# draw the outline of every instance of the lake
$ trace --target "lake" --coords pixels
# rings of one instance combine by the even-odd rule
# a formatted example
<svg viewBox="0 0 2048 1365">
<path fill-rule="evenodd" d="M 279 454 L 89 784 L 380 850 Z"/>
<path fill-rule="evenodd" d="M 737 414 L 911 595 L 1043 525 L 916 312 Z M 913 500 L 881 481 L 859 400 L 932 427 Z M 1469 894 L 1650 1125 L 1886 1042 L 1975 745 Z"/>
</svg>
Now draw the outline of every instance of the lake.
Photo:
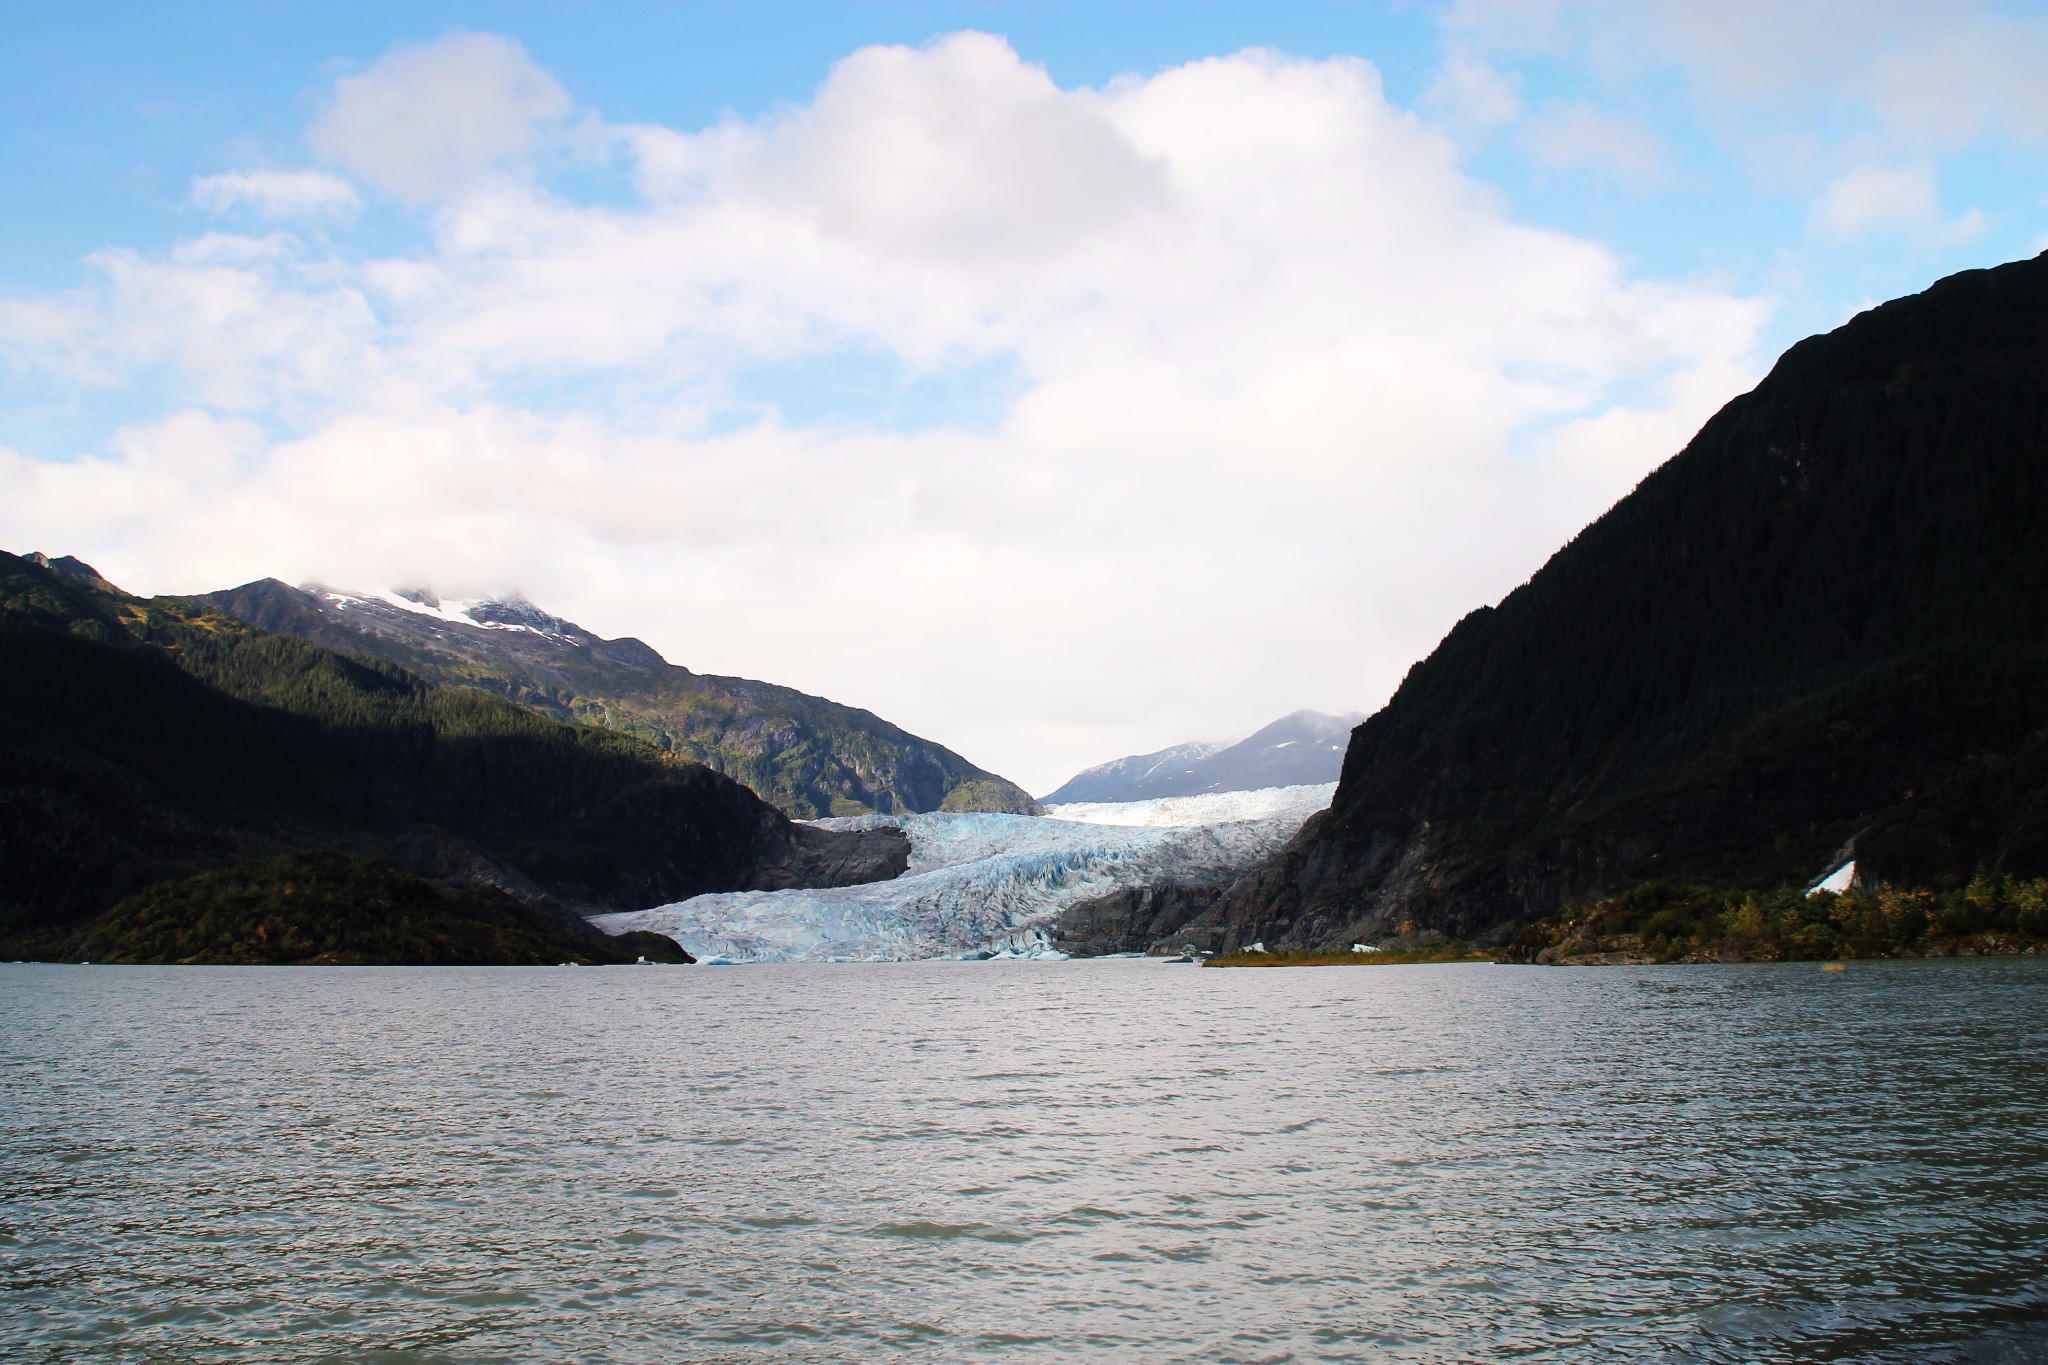
<svg viewBox="0 0 2048 1365">
<path fill-rule="evenodd" d="M 2041 1361 L 2048 1348 L 2048 960 L 1552 969 L 1478 965 L 1225 971 L 1142 961 L 547 969 L 0 967 L 0 1331 L 30 1361 L 1761 1361 Z"/>
</svg>

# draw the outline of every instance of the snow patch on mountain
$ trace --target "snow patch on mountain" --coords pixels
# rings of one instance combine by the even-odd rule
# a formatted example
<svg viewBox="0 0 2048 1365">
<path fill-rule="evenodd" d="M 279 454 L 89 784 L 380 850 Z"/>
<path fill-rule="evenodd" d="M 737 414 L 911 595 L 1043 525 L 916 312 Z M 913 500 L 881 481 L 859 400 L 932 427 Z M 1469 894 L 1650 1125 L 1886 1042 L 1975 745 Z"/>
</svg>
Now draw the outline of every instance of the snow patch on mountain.
<svg viewBox="0 0 2048 1365">
<path fill-rule="evenodd" d="M 1044 955 L 1047 928 L 1067 905 L 1134 885 L 1226 881 L 1277 851 L 1334 793 L 1334 783 L 1313 787 L 1061 808 L 1048 817 L 951 813 L 874 815 L 816 822 L 834 829 L 900 827 L 911 840 L 910 861 L 905 873 L 892 881 L 831 889 L 713 894 L 647 910 L 594 916 L 591 922 L 610 934 L 645 929 L 667 934 L 704 961 L 886 961 L 988 954 Z"/>
<path fill-rule="evenodd" d="M 455 625 L 502 631 L 519 631 L 579 646 L 573 626 L 545 613 L 519 596 L 443 600 L 426 590 L 385 591 L 370 593 L 352 593 L 310 585 L 306 589 L 343 612 L 353 605 L 375 604 Z"/>
<path fill-rule="evenodd" d="M 1288 785 L 1328 783 L 1339 776 L 1351 729 L 1364 718 L 1360 715 L 1333 716 L 1305 710 L 1287 715 L 1233 745 L 1192 744 L 1120 759 L 1084 770 L 1041 799 L 1043 803 L 1079 802 L 1124 802 L 1156 797 L 1264 789 Z"/>
</svg>

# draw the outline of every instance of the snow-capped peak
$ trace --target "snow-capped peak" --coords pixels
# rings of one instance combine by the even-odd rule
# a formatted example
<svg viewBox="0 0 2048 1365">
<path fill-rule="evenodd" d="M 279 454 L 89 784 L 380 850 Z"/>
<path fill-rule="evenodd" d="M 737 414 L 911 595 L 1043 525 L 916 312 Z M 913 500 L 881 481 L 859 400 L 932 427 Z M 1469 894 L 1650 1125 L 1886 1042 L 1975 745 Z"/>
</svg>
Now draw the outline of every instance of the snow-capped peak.
<svg viewBox="0 0 2048 1365">
<path fill-rule="evenodd" d="M 521 631 L 555 641 L 580 645 L 576 630 L 565 621 L 547 614 L 517 592 L 470 599 L 442 599 L 429 588 L 408 587 L 373 593 L 352 593 L 319 587 L 308 589 L 341 611 L 353 605 L 372 603 L 454 625 L 505 631 Z"/>
</svg>

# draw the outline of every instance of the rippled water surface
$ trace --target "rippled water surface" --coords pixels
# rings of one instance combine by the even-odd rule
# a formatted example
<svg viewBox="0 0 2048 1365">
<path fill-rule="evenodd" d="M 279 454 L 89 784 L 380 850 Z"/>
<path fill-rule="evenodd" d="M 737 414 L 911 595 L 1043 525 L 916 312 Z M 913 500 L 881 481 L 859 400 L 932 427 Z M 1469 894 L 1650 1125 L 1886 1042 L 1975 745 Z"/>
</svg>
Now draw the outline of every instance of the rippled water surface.
<svg viewBox="0 0 2048 1365">
<path fill-rule="evenodd" d="M 2002 961 L 1573 970 L 1455 967 L 1215 971 L 1145 961 L 521 970 L 0 967 L 0 1332 L 15 1359 L 54 1361 L 1019 1361 L 2040 1360 L 2048 1348 L 2048 961 Z"/>
</svg>

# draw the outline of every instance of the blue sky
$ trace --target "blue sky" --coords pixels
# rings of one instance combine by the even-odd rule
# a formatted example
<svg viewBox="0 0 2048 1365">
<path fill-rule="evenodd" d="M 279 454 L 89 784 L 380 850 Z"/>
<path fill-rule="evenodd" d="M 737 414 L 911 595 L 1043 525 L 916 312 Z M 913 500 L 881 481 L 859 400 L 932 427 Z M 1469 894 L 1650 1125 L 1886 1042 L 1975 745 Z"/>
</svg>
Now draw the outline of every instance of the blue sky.
<svg viewBox="0 0 2048 1365">
<path fill-rule="evenodd" d="M 1370 710 L 1463 611 L 1506 592 L 1800 337 L 1939 277 L 2048 248 L 2048 11 L 2037 5 L 1468 4 L 263 4 L 2 6 L 0 162 L 14 209 L 0 227 L 0 530 L 10 548 L 74 551 L 139 591 L 197 591 L 268 574 L 369 586 L 425 578 L 457 591 L 514 585 L 601 631 L 639 634 L 691 667 L 767 677 L 868 706 L 1043 790 L 1083 763 L 1192 738 L 1232 738 L 1295 706 Z"/>
</svg>

